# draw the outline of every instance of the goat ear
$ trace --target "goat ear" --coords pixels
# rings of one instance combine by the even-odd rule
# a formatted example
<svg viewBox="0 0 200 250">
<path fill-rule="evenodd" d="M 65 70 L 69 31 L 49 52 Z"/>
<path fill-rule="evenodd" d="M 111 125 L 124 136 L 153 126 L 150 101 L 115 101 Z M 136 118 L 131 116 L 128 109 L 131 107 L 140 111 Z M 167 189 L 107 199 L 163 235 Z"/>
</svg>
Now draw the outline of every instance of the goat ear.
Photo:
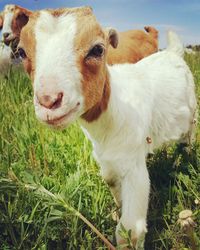
<svg viewBox="0 0 200 250">
<path fill-rule="evenodd" d="M 114 48 L 117 48 L 119 40 L 119 36 L 117 31 L 115 29 L 111 28 L 107 28 L 105 31 L 106 34 L 108 39 L 109 44 Z"/>
<path fill-rule="evenodd" d="M 0 31 L 3 27 L 3 16 L 0 12 Z"/>
</svg>

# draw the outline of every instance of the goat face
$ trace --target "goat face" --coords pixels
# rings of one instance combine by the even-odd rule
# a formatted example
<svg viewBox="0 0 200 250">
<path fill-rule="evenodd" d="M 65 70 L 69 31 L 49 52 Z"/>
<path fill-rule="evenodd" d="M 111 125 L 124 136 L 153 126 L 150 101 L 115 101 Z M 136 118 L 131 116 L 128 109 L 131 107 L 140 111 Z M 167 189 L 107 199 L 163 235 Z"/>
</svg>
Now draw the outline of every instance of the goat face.
<svg viewBox="0 0 200 250">
<path fill-rule="evenodd" d="M 12 27 L 12 22 L 14 15 L 15 5 L 6 5 L 4 8 L 4 9 L 1 16 L 1 21 L 2 35 L 2 39 L 5 44 L 8 45 L 10 44 L 10 38 L 13 38 Z"/>
<path fill-rule="evenodd" d="M 4 9 L 0 17 L 0 28 L 2 28 L 2 40 L 5 44 L 6 45 L 11 47 L 13 52 L 13 57 L 18 57 L 18 54 L 16 49 L 19 42 L 19 38 L 22 27 L 28 22 L 29 16 L 31 12 L 28 10 L 16 5 L 5 5 Z"/>
<path fill-rule="evenodd" d="M 42 121 L 55 127 L 64 127 L 80 116 L 87 116 L 89 111 L 101 102 L 102 97 L 105 93 L 105 86 L 107 81 L 108 75 L 106 71 L 106 52 L 109 42 L 113 47 L 117 47 L 117 35 L 115 31 L 111 29 L 105 32 L 100 27 L 92 13 L 91 8 L 87 7 L 80 8 L 39 11 L 30 16 L 29 22 L 22 30 L 20 39 L 19 52 L 24 60 L 24 65 L 27 71 L 31 76 L 33 82 L 34 92 L 34 101 L 36 116 Z"/>
</svg>

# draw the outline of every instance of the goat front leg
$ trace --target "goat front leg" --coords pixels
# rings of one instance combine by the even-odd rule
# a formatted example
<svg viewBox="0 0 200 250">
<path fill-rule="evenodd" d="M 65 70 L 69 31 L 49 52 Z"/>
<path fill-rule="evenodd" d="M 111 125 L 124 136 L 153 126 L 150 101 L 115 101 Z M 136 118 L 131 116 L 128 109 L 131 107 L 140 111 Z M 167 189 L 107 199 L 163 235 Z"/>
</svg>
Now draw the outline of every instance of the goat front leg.
<svg viewBox="0 0 200 250">
<path fill-rule="evenodd" d="M 131 230 L 131 236 L 132 244 L 138 249 L 143 249 L 144 239 L 146 231 L 147 233 L 146 222 L 146 218 L 147 214 L 150 185 L 149 177 L 145 161 L 145 156 L 138 156 L 137 154 L 137 159 L 134 160 L 134 164 L 132 166 L 126 174 L 121 181 L 121 187 L 122 209 L 122 215 L 119 222 L 117 226 L 116 232 L 117 244 L 127 244 L 126 240 L 122 238 L 119 232 L 122 224 L 126 230 Z"/>
</svg>

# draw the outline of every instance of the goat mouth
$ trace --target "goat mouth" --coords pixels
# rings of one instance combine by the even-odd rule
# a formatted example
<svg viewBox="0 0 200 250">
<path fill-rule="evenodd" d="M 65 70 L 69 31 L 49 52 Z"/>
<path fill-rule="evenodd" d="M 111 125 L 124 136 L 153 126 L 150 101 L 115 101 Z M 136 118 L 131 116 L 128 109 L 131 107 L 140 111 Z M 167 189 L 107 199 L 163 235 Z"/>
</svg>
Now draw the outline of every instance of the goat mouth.
<svg viewBox="0 0 200 250">
<path fill-rule="evenodd" d="M 54 126 L 58 126 L 63 124 L 64 121 L 65 123 L 65 121 L 70 119 L 70 118 L 78 109 L 77 105 L 76 107 L 72 109 L 68 112 L 58 117 L 49 119 L 49 117 L 47 114 L 47 119 L 44 121 L 48 124 Z"/>
<path fill-rule="evenodd" d="M 11 40 L 9 39 L 4 39 L 3 42 L 6 46 L 9 46 L 11 42 Z"/>
<path fill-rule="evenodd" d="M 20 39 L 16 38 L 11 41 L 10 42 L 10 46 L 12 50 L 12 57 L 15 58 L 19 58 L 20 57 L 18 52 L 18 48 L 19 40 Z"/>
<path fill-rule="evenodd" d="M 3 42 L 5 45 L 10 47 L 12 51 L 12 56 L 16 58 L 20 57 L 19 56 L 17 49 L 17 47 L 19 43 L 19 39 L 16 37 L 13 37 L 9 38 L 5 38 L 3 41 Z"/>
</svg>

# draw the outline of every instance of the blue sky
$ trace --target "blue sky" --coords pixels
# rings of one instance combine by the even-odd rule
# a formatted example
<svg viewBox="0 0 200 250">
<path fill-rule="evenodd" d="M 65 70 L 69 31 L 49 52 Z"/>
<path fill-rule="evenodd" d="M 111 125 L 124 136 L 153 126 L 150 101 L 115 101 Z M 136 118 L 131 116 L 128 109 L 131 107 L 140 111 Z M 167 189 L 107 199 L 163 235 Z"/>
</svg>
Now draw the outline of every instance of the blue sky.
<svg viewBox="0 0 200 250">
<path fill-rule="evenodd" d="M 178 33 L 185 45 L 190 44 L 200 44 L 200 0 L 105 0 L 107 1 L 101 0 L 0 0 L 0 9 L 3 9 L 5 4 L 16 4 L 33 10 L 36 9 L 48 8 L 69 7 L 88 5 L 92 6 L 95 14 L 100 23 L 104 26 L 111 26 L 120 31 L 131 29 L 142 29 L 146 25 L 153 25 L 159 30 L 160 38 L 160 48 L 165 47 L 166 43 L 166 32 L 168 29 L 172 29 Z"/>
</svg>

